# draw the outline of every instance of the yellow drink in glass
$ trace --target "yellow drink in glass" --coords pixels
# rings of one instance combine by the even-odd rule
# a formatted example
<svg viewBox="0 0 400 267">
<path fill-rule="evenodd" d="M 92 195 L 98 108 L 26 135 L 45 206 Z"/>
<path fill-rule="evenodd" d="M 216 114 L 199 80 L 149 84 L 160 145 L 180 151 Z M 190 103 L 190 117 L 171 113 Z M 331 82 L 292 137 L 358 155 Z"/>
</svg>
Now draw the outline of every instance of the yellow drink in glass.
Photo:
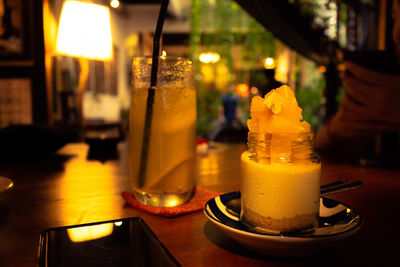
<svg viewBox="0 0 400 267">
<path fill-rule="evenodd" d="M 144 128 L 146 115 L 146 109 L 149 86 L 143 86 L 143 82 L 133 79 L 131 93 L 130 128 L 129 140 L 130 144 L 130 179 L 135 198 L 141 203 L 153 206 L 175 206 L 185 203 L 191 196 L 194 184 L 194 174 L 196 135 L 196 94 L 192 79 L 191 62 L 180 59 L 161 58 L 159 64 L 160 68 L 158 82 L 155 90 L 147 157 L 144 175 L 140 176 L 140 164 L 143 164 L 142 152 Z M 133 72 L 140 75 L 140 79 L 146 75 L 146 71 L 150 72 L 149 62 L 152 57 L 135 59 L 141 61 L 138 66 L 134 66 Z M 136 73 L 135 68 L 140 68 Z"/>
</svg>

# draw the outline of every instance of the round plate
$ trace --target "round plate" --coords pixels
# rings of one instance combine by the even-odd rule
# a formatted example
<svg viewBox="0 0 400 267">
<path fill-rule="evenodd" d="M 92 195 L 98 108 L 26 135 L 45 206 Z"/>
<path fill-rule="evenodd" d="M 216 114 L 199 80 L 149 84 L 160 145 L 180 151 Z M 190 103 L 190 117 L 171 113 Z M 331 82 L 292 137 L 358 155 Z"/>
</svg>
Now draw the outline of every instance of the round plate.
<svg viewBox="0 0 400 267">
<path fill-rule="evenodd" d="M 13 181 L 5 177 L 1 177 L 0 175 L 0 193 L 3 192 L 4 192 L 12 188 L 14 185 Z"/>
<path fill-rule="evenodd" d="M 226 204 L 230 201 L 236 199 L 240 199 L 240 192 L 232 192 L 221 195 L 209 200 L 204 207 L 204 212 L 207 218 L 227 235 L 235 240 L 243 246 L 258 252 L 274 256 L 289 257 L 304 256 L 313 254 L 332 245 L 336 242 L 349 237 L 356 233 L 361 227 L 362 221 L 359 215 L 352 209 L 344 204 L 334 200 L 325 198 L 320 198 L 320 211 L 319 226 L 314 232 L 308 233 L 287 234 L 277 235 L 262 234 L 251 232 L 242 225 L 238 217 L 233 215 L 227 211 Z"/>
</svg>

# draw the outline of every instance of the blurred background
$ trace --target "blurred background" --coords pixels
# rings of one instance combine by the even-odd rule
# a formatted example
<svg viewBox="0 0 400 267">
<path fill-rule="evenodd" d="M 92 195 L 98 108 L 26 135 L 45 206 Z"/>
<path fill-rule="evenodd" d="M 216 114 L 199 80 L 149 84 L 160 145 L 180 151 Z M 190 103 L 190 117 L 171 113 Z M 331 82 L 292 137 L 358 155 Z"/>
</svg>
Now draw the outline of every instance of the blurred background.
<svg viewBox="0 0 400 267">
<path fill-rule="evenodd" d="M 392 23 L 391 12 L 392 0 L 212 0 L 170 0 L 168 15 L 164 27 L 162 39 L 163 54 L 192 58 L 194 63 L 198 113 L 197 126 L 198 138 L 230 142 L 244 142 L 251 98 L 256 95 L 264 96 L 268 91 L 283 84 L 288 84 L 295 92 L 299 103 L 303 110 L 303 116 L 316 131 L 335 112 L 343 94 L 343 89 L 339 75 L 344 51 L 385 50 L 393 49 L 391 34 Z M 0 0 L 0 128 L 18 125 L 38 125 L 72 132 L 71 139 L 76 141 L 104 139 L 121 140 L 126 135 L 130 101 L 131 62 L 134 56 L 151 55 L 153 35 L 160 5 L 159 0 L 82 0 L 73 11 L 62 10 L 65 0 Z M 99 13 L 83 4 L 96 4 L 106 9 L 99 9 Z M 95 43 L 90 43 L 87 32 L 95 34 Z"/>
</svg>

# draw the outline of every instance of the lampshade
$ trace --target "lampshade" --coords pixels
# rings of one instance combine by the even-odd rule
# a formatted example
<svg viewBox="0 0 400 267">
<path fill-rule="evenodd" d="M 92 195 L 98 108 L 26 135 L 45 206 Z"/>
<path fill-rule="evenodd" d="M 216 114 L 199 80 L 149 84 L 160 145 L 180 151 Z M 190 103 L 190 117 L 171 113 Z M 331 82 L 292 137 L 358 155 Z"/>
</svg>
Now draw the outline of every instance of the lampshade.
<svg viewBox="0 0 400 267">
<path fill-rule="evenodd" d="M 56 48 L 56 52 L 63 55 L 78 57 L 97 60 L 110 60 L 112 57 L 112 43 L 110 19 L 110 12 L 108 8 L 100 5 L 75 1 L 66 1 L 63 5 L 59 24 Z"/>
</svg>

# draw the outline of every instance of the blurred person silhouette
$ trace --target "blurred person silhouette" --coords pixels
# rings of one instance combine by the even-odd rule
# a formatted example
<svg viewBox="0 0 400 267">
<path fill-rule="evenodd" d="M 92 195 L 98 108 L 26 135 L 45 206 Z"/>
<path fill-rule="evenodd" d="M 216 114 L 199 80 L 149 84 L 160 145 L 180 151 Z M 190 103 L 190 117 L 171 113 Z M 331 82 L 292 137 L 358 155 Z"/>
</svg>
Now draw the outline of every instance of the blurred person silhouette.
<svg viewBox="0 0 400 267">
<path fill-rule="evenodd" d="M 263 97 L 272 90 L 277 88 L 283 85 L 284 84 L 280 82 L 275 79 L 275 69 L 264 69 L 263 71 L 263 75 L 264 73 L 266 79 L 266 83 L 260 88 L 259 87 L 260 92 L 260 95 Z"/>
<path fill-rule="evenodd" d="M 211 139 L 218 142 L 233 143 L 245 143 L 247 140 L 247 128 L 243 124 L 238 117 L 239 109 L 238 105 L 239 97 L 234 91 L 234 85 L 229 85 L 228 92 L 221 95 L 222 105 L 220 112 L 220 117 L 222 122 L 219 128 Z"/>
<path fill-rule="evenodd" d="M 344 98 L 336 114 L 317 132 L 315 145 L 317 150 L 321 152 L 334 152 L 341 153 L 342 156 L 351 155 L 364 155 L 371 152 L 376 145 L 376 136 L 385 134 L 394 136 L 390 145 L 394 150 L 398 150 L 398 135 L 400 128 L 400 0 L 395 0 L 393 3 L 392 16 L 394 21 L 392 35 L 395 47 L 395 51 L 383 51 L 352 53 L 344 56 L 345 62 L 345 71 L 342 75 L 342 79 L 345 90 Z"/>
<path fill-rule="evenodd" d="M 221 99 L 222 97 L 223 110 L 223 114 L 225 123 L 230 126 L 236 121 L 238 101 L 239 99 L 237 95 L 235 94 L 229 93 L 227 94 L 222 94 Z"/>
<path fill-rule="evenodd" d="M 272 90 L 277 88 L 283 85 L 284 84 L 280 82 L 275 79 L 275 68 L 271 69 L 263 69 L 261 70 L 259 69 L 251 71 L 250 76 L 250 85 L 257 88 L 261 97 L 263 97 L 269 92 Z"/>
</svg>

